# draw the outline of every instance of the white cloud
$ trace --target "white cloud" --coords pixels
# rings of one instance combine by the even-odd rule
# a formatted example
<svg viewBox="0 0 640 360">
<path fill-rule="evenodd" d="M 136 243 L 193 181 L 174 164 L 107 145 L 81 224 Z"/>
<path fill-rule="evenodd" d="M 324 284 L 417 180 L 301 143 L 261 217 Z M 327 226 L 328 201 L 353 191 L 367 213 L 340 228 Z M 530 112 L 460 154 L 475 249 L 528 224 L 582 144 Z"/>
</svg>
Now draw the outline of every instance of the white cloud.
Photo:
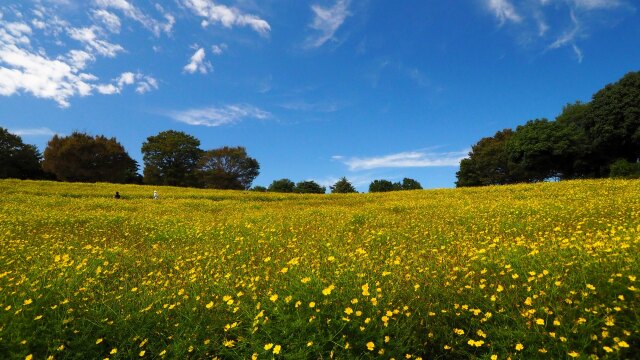
<svg viewBox="0 0 640 360">
<path fill-rule="evenodd" d="M 92 50 L 103 56 L 115 58 L 119 52 L 123 52 L 124 48 L 117 44 L 113 44 L 103 39 L 99 39 L 99 35 L 100 29 L 94 26 L 87 28 L 69 28 L 68 31 L 69 36 L 73 39 L 79 41 L 84 44 L 87 48 Z"/>
<path fill-rule="evenodd" d="M 227 48 L 227 44 L 225 43 L 221 43 L 223 44 L 216 45 L 212 45 L 211 50 L 211 52 L 215 55 L 221 55 Z"/>
<path fill-rule="evenodd" d="M 198 72 L 202 74 L 206 74 L 213 69 L 212 65 L 209 62 L 205 61 L 206 55 L 204 48 L 199 48 L 192 56 L 189 63 L 183 67 L 185 72 L 192 74 Z"/>
<path fill-rule="evenodd" d="M 228 28 L 235 26 L 248 26 L 261 35 L 264 36 L 270 32 L 271 28 L 268 22 L 254 15 L 249 14 L 245 14 L 238 9 L 233 7 L 229 7 L 222 5 L 217 5 L 211 0 L 182 0 L 183 4 L 197 15 L 204 18 L 201 24 L 205 27 L 212 23 L 219 23 Z"/>
<path fill-rule="evenodd" d="M 314 35 L 307 38 L 305 43 L 305 47 L 310 48 L 318 48 L 334 37 L 334 35 L 344 22 L 349 14 L 348 8 L 351 0 L 337 0 L 334 6 L 327 8 L 317 5 L 312 5 L 311 8 L 314 14 L 314 18 L 312 22 L 309 26 L 318 32 Z"/>
<path fill-rule="evenodd" d="M 271 114 L 265 111 L 250 105 L 242 104 L 237 105 L 228 105 L 221 107 L 210 107 L 180 111 L 169 112 L 166 115 L 178 121 L 191 125 L 213 127 L 236 124 L 246 119 L 252 119 L 265 120 L 271 118 Z"/>
<path fill-rule="evenodd" d="M 103 9 L 115 9 L 121 11 L 125 16 L 138 22 L 158 36 L 163 32 L 170 33 L 175 22 L 175 18 L 171 14 L 165 13 L 161 6 L 156 8 L 163 13 L 166 23 L 163 23 L 149 16 L 133 5 L 126 0 L 94 0 L 95 5 Z"/>
<path fill-rule="evenodd" d="M 95 20 L 103 24 L 110 32 L 115 33 L 119 33 L 121 28 L 121 24 L 120 20 L 118 16 L 106 10 L 102 9 L 95 9 L 92 14 Z"/>
<path fill-rule="evenodd" d="M 380 168 L 397 168 L 420 167 L 444 167 L 459 166 L 460 161 L 467 156 L 468 150 L 463 151 L 442 153 L 432 153 L 420 151 L 404 152 L 376 157 L 370 157 L 364 158 L 354 157 L 348 158 L 341 156 L 334 156 L 333 159 L 346 165 L 352 171 L 377 169 Z"/>
<path fill-rule="evenodd" d="M 522 21 L 522 17 L 518 13 L 513 5 L 507 0 L 486 0 L 486 4 L 488 7 L 500 21 L 500 24 L 503 24 L 508 21 L 518 23 Z"/>
<path fill-rule="evenodd" d="M 13 129 L 9 129 L 8 131 L 13 134 L 20 136 L 52 136 L 58 134 L 57 132 L 50 129 L 46 127 L 42 127 L 38 128 L 29 128 Z"/>
</svg>

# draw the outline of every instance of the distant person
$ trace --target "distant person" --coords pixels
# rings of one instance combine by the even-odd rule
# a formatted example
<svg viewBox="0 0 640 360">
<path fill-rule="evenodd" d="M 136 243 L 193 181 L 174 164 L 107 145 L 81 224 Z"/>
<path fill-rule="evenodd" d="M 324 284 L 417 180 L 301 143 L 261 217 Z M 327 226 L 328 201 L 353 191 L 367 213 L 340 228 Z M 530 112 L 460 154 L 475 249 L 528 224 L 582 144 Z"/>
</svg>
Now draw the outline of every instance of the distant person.
<svg viewBox="0 0 640 360">
<path fill-rule="evenodd" d="M 121 194 L 120 196 L 119 192 L 116 191 L 114 196 L 112 197 L 115 199 L 119 199 L 121 198 Z"/>
<path fill-rule="evenodd" d="M 153 194 L 153 198 L 154 200 L 158 200 L 159 199 L 159 195 L 158 195 L 157 191 L 154 190 Z"/>
</svg>

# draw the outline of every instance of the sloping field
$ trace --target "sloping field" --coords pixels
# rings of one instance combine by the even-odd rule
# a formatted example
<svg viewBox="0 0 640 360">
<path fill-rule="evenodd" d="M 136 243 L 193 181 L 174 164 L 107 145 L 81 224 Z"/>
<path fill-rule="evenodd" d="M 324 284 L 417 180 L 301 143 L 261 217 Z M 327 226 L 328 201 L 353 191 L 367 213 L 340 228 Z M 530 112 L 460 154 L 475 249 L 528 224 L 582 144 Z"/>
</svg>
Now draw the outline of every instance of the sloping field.
<svg viewBox="0 0 640 360">
<path fill-rule="evenodd" d="M 464 189 L 368 194 L 311 196 L 214 191 L 101 184 L 68 184 L 48 182 L 0 181 L 0 359 L 37 359 L 224 358 L 350 359 L 355 358 L 435 359 L 440 358 L 526 359 L 537 358 L 640 358 L 640 182 L 603 180 Z M 152 200 L 153 189 L 159 190 L 160 200 Z M 124 199 L 110 198 L 118 190 Z"/>
</svg>

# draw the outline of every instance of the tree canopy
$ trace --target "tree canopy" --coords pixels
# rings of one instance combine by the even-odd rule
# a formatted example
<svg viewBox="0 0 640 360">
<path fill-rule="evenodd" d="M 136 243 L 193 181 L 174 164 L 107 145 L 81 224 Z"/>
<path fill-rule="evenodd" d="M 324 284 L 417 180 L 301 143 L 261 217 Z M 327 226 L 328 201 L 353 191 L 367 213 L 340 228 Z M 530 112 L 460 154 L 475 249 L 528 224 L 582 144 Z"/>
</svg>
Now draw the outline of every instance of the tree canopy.
<svg viewBox="0 0 640 360">
<path fill-rule="evenodd" d="M 295 191 L 295 183 L 289 179 L 283 178 L 284 179 L 275 180 L 269 185 L 268 190 L 270 192 L 291 193 Z"/>
<path fill-rule="evenodd" d="M 257 160 L 248 156 L 245 147 L 224 147 L 203 152 L 198 167 L 201 184 L 206 188 L 246 190 L 250 188 L 253 181 L 259 174 L 260 167 Z"/>
<path fill-rule="evenodd" d="M 322 186 L 318 184 L 314 181 L 302 181 L 297 183 L 293 192 L 300 193 L 324 194 L 326 193 L 326 187 Z"/>
<path fill-rule="evenodd" d="M 68 136 L 60 136 L 56 135 L 49 141 L 44 153 L 43 169 L 55 175 L 58 180 L 74 182 L 98 182 L 127 183 L 136 182 L 138 166 L 136 161 L 131 158 L 122 145 L 113 138 L 107 138 L 101 135 L 97 136 L 91 136 L 85 133 L 75 132 Z"/>
<path fill-rule="evenodd" d="M 353 185 L 348 181 L 346 177 L 343 177 L 337 181 L 334 185 L 330 186 L 331 192 L 332 193 L 355 193 L 357 192 Z"/>
<path fill-rule="evenodd" d="M 12 134 L 6 129 L 0 127 L 0 178 L 33 179 L 38 179 L 44 176 L 41 166 L 41 155 L 34 145 L 24 144 L 20 136 Z"/>
<path fill-rule="evenodd" d="M 199 184 L 198 177 L 198 164 L 203 152 L 199 147 L 201 142 L 196 138 L 181 131 L 168 130 L 147 138 L 143 144 L 141 150 L 143 154 L 144 170 L 144 182 L 148 184 L 157 185 L 186 186 L 196 186 Z"/>
<path fill-rule="evenodd" d="M 392 182 L 387 180 L 381 179 L 377 180 L 374 180 L 369 186 L 369 192 L 385 192 L 394 191 L 396 188 Z"/>
</svg>

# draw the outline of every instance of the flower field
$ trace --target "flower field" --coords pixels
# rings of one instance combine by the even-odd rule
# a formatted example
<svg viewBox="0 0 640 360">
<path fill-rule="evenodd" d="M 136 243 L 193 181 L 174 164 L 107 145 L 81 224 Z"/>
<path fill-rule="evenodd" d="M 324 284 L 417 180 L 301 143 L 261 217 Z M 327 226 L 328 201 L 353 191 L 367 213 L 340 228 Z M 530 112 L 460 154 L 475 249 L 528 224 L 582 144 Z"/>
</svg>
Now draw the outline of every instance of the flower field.
<svg viewBox="0 0 640 360">
<path fill-rule="evenodd" d="M 253 193 L 105 184 L 77 184 L 5 180 L 0 182 L 0 359 L 187 359 L 373 359 L 413 359 L 464 358 L 501 359 L 640 358 L 640 182 L 616 180 L 578 181 L 495 187 L 345 195 L 313 195 Z M 118 201 L 111 197 L 116 190 L 124 197 Z M 152 200 L 153 190 L 159 190 L 160 200 Z"/>
</svg>

